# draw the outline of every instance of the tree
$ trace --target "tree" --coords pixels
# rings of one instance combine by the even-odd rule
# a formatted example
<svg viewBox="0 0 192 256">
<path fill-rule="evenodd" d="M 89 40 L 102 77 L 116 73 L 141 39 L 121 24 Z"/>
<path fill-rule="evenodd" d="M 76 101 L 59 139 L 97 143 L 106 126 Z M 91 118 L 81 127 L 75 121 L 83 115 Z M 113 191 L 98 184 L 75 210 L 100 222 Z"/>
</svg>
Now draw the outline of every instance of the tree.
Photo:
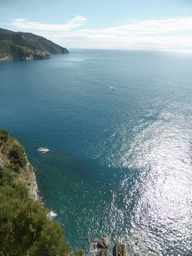
<svg viewBox="0 0 192 256">
<path fill-rule="evenodd" d="M 26 165 L 27 161 L 26 156 L 24 152 L 24 148 L 20 145 L 15 144 L 12 148 L 9 153 L 11 160 L 11 161 L 16 167 L 20 167 L 22 168 Z"/>
<path fill-rule="evenodd" d="M 10 140 L 10 137 L 8 131 L 0 129 L 0 146 L 4 143 L 8 141 L 9 138 Z"/>
<path fill-rule="evenodd" d="M 76 256 L 85 256 L 85 254 L 83 250 L 81 249 L 76 251 Z"/>
<path fill-rule="evenodd" d="M 7 168 L 4 168 L 0 166 L 0 185 L 13 185 L 14 181 L 14 175 L 12 171 Z"/>
<path fill-rule="evenodd" d="M 0 188 L 0 252 L 10 256 L 14 255 L 21 256 L 28 254 L 28 255 L 41 256 L 50 255 L 54 256 L 59 255 L 64 255 L 70 251 L 68 245 L 64 241 L 65 237 L 64 230 L 60 226 L 58 222 L 53 222 L 48 219 L 46 215 L 48 211 L 37 202 L 32 202 L 28 199 L 28 195 L 26 187 L 22 183 L 18 183 L 12 187 L 8 185 L 2 186 Z"/>
</svg>

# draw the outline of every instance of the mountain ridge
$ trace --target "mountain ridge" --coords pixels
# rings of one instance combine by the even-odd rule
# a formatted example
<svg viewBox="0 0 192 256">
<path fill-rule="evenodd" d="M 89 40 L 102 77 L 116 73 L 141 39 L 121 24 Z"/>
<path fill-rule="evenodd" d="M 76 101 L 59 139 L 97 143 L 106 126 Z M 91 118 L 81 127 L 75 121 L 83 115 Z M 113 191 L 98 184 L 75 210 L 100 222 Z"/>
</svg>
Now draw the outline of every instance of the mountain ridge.
<svg viewBox="0 0 192 256">
<path fill-rule="evenodd" d="M 50 58 L 50 54 L 67 54 L 70 52 L 65 48 L 60 46 L 45 38 L 41 36 L 38 36 L 32 33 L 16 32 L 13 31 L 0 28 L 0 60 L 21 60 L 42 59 L 46 59 Z"/>
</svg>

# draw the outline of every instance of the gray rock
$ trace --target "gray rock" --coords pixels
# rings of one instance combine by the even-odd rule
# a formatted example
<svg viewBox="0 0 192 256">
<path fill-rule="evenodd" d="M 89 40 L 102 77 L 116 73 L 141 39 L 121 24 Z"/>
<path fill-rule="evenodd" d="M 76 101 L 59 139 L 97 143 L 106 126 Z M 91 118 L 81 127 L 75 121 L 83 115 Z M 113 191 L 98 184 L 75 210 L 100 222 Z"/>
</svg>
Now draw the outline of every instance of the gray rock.
<svg viewBox="0 0 192 256">
<path fill-rule="evenodd" d="M 105 237 L 101 238 L 98 242 L 98 247 L 103 248 L 108 248 L 109 244 L 109 239 L 108 241 L 107 237 Z"/>
<path fill-rule="evenodd" d="M 108 256 L 108 252 L 106 248 L 105 249 L 101 249 L 100 254 L 100 256 Z"/>
<path fill-rule="evenodd" d="M 125 244 L 121 243 L 118 238 L 118 236 L 115 242 L 115 256 L 126 256 Z"/>
</svg>

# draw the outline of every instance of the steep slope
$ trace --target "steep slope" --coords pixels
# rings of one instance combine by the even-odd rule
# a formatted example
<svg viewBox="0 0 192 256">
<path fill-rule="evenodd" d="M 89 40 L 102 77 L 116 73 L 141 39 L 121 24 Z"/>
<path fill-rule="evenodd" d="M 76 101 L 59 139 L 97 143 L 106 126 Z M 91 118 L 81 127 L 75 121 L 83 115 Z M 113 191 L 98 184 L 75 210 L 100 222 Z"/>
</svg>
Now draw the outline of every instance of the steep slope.
<svg viewBox="0 0 192 256">
<path fill-rule="evenodd" d="M 8 131 L 0 129 L 0 255 L 21 256 L 41 256 L 45 255 L 56 256 L 74 256 L 65 240 L 65 232 L 57 221 L 52 222 L 50 218 L 50 213 L 47 208 L 43 207 L 41 199 L 38 194 L 37 182 L 33 168 L 29 163 L 23 147 L 17 140 L 10 137 Z M 80 250 L 76 252 L 76 256 L 85 256 L 84 251 Z"/>
<path fill-rule="evenodd" d="M 29 197 L 34 201 L 39 201 L 41 204 L 41 198 L 39 197 L 38 190 L 35 173 L 34 174 L 33 168 L 28 161 L 27 157 L 24 151 L 24 149 L 19 142 L 15 139 L 11 138 L 6 130 L 1 130 L 0 128 L 0 184 L 1 186 L 2 177 L 7 175 L 14 178 L 13 181 L 15 183 L 22 182 L 26 187 L 27 188 Z"/>
<path fill-rule="evenodd" d="M 41 59 L 45 59 L 50 58 L 50 54 L 66 54 L 70 52 L 67 49 L 60 46 L 43 37 L 35 35 L 31 33 L 14 32 L 9 30 L 1 29 L 0 30 L 0 60 L 14 60 L 12 59 L 19 60 Z"/>
</svg>

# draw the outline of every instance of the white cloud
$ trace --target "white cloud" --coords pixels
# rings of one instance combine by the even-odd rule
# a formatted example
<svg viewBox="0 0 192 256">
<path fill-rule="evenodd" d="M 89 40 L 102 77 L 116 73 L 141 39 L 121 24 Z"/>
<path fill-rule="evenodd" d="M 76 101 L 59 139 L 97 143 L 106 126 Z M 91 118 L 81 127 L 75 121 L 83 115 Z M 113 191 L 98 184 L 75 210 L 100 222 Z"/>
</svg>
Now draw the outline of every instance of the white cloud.
<svg viewBox="0 0 192 256">
<path fill-rule="evenodd" d="M 71 22 L 75 23 L 76 22 L 80 23 L 81 24 L 82 24 L 86 21 L 88 20 L 84 17 L 79 15 L 76 16 L 76 17 L 71 20 Z"/>
<path fill-rule="evenodd" d="M 63 25 L 57 24 L 43 24 L 39 22 L 30 22 L 25 19 L 16 19 L 10 24 L 13 26 L 18 29 L 32 30 L 51 31 L 69 31 L 74 28 L 76 28 L 82 25 L 87 19 L 81 16 L 77 16 L 74 18 L 66 24 L 61 24 Z"/>
<path fill-rule="evenodd" d="M 159 20 L 160 21 L 154 20 L 148 21 L 144 21 L 137 23 L 120 26 L 112 28 L 97 30 L 81 30 L 83 31 L 91 34 L 96 33 L 109 34 L 122 35 L 123 33 L 131 35 L 155 34 L 164 33 L 175 32 L 192 30 L 192 17 L 190 18 L 177 19 Z"/>
<path fill-rule="evenodd" d="M 155 49 L 153 48 L 162 49 L 187 48 L 192 50 L 192 17 L 187 18 L 160 20 L 153 20 L 137 22 L 125 25 L 103 29 L 80 29 L 80 26 L 84 24 L 88 20 L 84 17 L 80 16 L 76 16 L 67 24 L 60 25 L 48 24 L 43 24 L 36 22 L 29 22 L 24 19 L 18 19 L 13 22 L 12 25 L 20 29 L 37 30 L 41 31 L 41 35 L 46 37 L 55 42 L 67 47 L 99 48 L 108 48 L 131 49 Z"/>
</svg>

